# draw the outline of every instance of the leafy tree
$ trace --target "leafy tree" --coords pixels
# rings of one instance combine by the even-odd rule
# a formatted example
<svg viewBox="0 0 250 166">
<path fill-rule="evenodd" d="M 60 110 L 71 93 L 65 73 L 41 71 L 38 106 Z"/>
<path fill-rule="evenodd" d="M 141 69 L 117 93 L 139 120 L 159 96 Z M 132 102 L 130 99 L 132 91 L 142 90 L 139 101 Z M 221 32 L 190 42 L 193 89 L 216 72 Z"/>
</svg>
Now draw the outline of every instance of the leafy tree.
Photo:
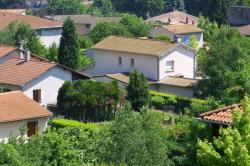
<svg viewBox="0 0 250 166">
<path fill-rule="evenodd" d="M 76 33 L 76 28 L 72 19 L 68 18 L 67 19 L 64 23 L 63 26 L 62 38 L 61 36 L 60 42 L 58 54 L 58 62 L 63 65 L 67 66 L 74 69 L 78 69 L 79 67 L 79 46 L 78 37 Z"/>
<path fill-rule="evenodd" d="M 107 14 L 112 13 L 114 12 L 113 5 L 111 1 L 112 0 L 94 0 L 93 5 L 93 7 L 95 7 L 100 10 L 103 15 L 109 15 Z"/>
<path fill-rule="evenodd" d="M 199 27 L 205 30 L 203 34 L 204 36 L 204 40 L 207 42 L 213 42 L 214 38 L 218 35 L 219 31 L 219 27 L 217 23 L 214 21 L 215 22 L 210 22 L 209 19 L 201 16 L 200 18 L 199 16 L 199 20 L 198 27 Z"/>
<path fill-rule="evenodd" d="M 136 70 L 134 70 L 130 75 L 129 83 L 126 88 L 127 92 L 127 94 L 126 99 L 130 102 L 132 107 L 135 111 L 139 111 L 143 106 L 147 106 L 149 101 L 149 92 L 148 88 L 149 88 L 147 79 L 146 78 L 143 74 Z"/>
<path fill-rule="evenodd" d="M 5 29 L 0 32 L 1 37 L 0 39 L 0 43 L 3 44 L 19 46 L 23 43 L 25 44 L 24 47 L 28 49 L 33 53 L 41 56 L 45 56 L 47 53 L 47 51 L 45 47 L 40 41 L 36 33 L 31 27 L 29 24 L 23 22 L 19 22 L 13 21 L 15 22 L 10 23 Z"/>
<path fill-rule="evenodd" d="M 113 5 L 117 11 L 124 13 L 126 12 L 138 15 L 139 16 L 141 16 L 145 18 L 149 16 L 154 16 L 159 14 L 163 11 L 165 3 L 165 0 L 146 0 L 148 1 L 142 0 L 133 0 L 129 1 L 125 0 L 112 0 L 113 4 Z"/>
<path fill-rule="evenodd" d="M 83 121 L 89 120 L 94 121 L 102 121 L 112 119 L 116 111 L 120 95 L 120 91 L 118 86 L 116 82 L 107 83 L 90 81 L 78 81 L 73 83 L 65 82 L 59 90 L 58 95 L 58 106 L 64 115 L 68 118 L 72 118 L 76 120 Z"/>
<path fill-rule="evenodd" d="M 195 35 L 192 35 L 189 40 L 188 45 L 188 47 L 192 48 L 196 50 L 198 49 L 198 43 L 197 39 Z"/>
<path fill-rule="evenodd" d="M 183 12 L 187 11 L 185 9 L 185 5 L 184 0 L 166 0 L 166 9 L 170 11 L 175 10 L 181 11 Z"/>
<path fill-rule="evenodd" d="M 17 166 L 24 165 L 24 166 L 26 165 L 22 157 L 18 152 L 12 145 L 8 144 L 4 145 L 5 144 L 0 144 L 0 154 L 1 152 L 0 159 L 0 165 L 4 165 Z"/>
<path fill-rule="evenodd" d="M 219 132 L 219 138 L 214 138 L 211 142 L 206 140 L 198 142 L 198 152 L 197 154 L 200 165 L 209 165 L 213 166 L 218 165 L 227 165 L 248 166 L 250 162 L 250 144 L 249 140 L 250 118 L 250 110 L 248 102 L 246 99 L 243 105 L 244 107 L 244 112 L 240 112 L 237 108 L 234 112 L 233 120 L 233 124 L 227 128 L 221 128 Z"/>
<path fill-rule="evenodd" d="M 203 94 L 203 96 L 214 96 L 228 104 L 232 103 L 237 102 L 242 99 L 244 95 L 250 94 L 250 87 L 249 80 L 250 82 L 249 67 L 249 56 L 248 56 L 250 52 L 249 48 L 249 39 L 240 35 L 240 34 L 236 29 L 225 26 L 222 26 L 218 34 L 214 39 L 212 43 L 209 43 L 208 48 L 201 49 L 198 56 L 198 67 L 202 74 L 206 79 L 199 83 L 199 89 Z"/>
<path fill-rule="evenodd" d="M 150 28 L 149 24 L 145 23 L 143 19 L 136 16 L 137 15 L 125 14 L 122 18 L 120 23 L 126 26 L 127 28 L 130 32 L 132 34 L 137 37 L 141 37 L 148 36 L 148 35 Z"/>
<path fill-rule="evenodd" d="M 8 7 L 17 5 L 24 6 L 26 1 L 24 0 L 0 0 L 0 7 L 3 8 L 8 8 Z"/>
<path fill-rule="evenodd" d="M 96 43 L 111 35 L 131 36 L 133 36 L 132 35 L 124 25 L 115 23 L 107 22 L 101 22 L 103 23 L 99 23 L 91 30 L 90 37 L 94 43 Z"/>
<path fill-rule="evenodd" d="M 48 52 L 46 56 L 44 57 L 47 59 L 54 62 L 57 62 L 58 54 L 58 47 L 56 43 L 54 43 L 48 48 Z"/>
<path fill-rule="evenodd" d="M 165 165 L 167 148 L 166 149 L 165 142 L 164 131 L 161 125 L 161 115 L 150 111 L 144 110 L 140 113 L 132 111 L 132 108 L 127 105 L 120 110 L 115 119 L 110 125 L 108 125 L 104 131 L 108 131 L 99 136 L 106 139 L 101 139 L 98 145 L 99 149 L 99 153 L 101 161 L 105 161 L 107 163 L 114 163 L 115 165 L 119 165 L 123 163 L 127 165 Z"/>
<path fill-rule="evenodd" d="M 48 14 L 62 15 L 77 14 L 81 14 L 86 10 L 84 4 L 83 6 L 82 0 L 51 0 L 53 1 L 49 1 L 49 3 L 46 8 L 47 15 Z"/>
</svg>

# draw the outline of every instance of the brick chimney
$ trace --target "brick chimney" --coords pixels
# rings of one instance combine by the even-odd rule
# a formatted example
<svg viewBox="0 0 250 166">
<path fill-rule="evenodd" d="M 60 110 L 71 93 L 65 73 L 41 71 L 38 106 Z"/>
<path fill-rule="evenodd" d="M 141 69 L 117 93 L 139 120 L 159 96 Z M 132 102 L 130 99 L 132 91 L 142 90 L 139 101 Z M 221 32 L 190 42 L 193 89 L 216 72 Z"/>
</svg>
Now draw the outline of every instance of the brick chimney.
<svg viewBox="0 0 250 166">
<path fill-rule="evenodd" d="M 190 23 L 189 22 L 189 18 L 187 16 L 186 18 L 186 24 Z"/>
</svg>

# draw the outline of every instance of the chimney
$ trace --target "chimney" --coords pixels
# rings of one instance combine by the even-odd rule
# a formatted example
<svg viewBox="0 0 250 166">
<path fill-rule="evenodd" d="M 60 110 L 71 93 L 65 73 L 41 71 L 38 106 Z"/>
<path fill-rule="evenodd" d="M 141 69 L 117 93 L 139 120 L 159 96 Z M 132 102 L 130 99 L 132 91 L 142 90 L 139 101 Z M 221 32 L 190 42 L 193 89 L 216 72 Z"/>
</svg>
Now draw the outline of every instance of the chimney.
<svg viewBox="0 0 250 166">
<path fill-rule="evenodd" d="M 194 25 L 194 21 L 192 21 L 192 25 Z"/>
<path fill-rule="evenodd" d="M 23 49 L 23 45 L 20 45 L 19 54 L 20 52 L 20 59 L 24 59 Z"/>
<path fill-rule="evenodd" d="M 187 16 L 186 20 L 186 24 L 190 23 L 189 22 L 189 18 Z"/>
<path fill-rule="evenodd" d="M 29 50 L 25 50 L 25 62 L 28 62 L 29 61 L 31 57 L 30 56 L 30 51 Z"/>
</svg>

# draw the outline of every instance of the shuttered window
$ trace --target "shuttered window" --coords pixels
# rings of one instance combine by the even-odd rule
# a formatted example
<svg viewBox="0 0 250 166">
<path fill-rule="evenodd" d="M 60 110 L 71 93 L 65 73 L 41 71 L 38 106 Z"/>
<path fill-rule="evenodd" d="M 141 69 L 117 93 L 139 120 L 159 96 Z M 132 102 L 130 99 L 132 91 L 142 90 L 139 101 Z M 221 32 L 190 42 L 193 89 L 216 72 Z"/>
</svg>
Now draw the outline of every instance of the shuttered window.
<svg viewBox="0 0 250 166">
<path fill-rule="evenodd" d="M 31 121 L 33 122 L 28 122 L 27 125 L 27 136 L 29 137 L 38 133 L 38 121 Z"/>
<path fill-rule="evenodd" d="M 37 90 L 33 90 L 33 100 L 39 103 L 41 103 L 41 89 L 35 89 Z"/>
</svg>

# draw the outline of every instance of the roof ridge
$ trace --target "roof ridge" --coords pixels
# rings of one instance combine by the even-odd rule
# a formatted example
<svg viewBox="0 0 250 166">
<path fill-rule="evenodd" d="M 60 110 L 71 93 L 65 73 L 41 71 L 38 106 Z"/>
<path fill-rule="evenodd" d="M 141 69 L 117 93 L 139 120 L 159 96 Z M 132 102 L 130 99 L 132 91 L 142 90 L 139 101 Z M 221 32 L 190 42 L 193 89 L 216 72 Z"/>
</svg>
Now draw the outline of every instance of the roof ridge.
<svg viewBox="0 0 250 166">
<path fill-rule="evenodd" d="M 205 116 L 206 116 L 213 113 L 217 113 L 224 110 L 231 109 L 235 109 L 235 108 L 243 105 L 240 103 L 231 105 L 221 108 L 220 108 L 210 111 L 200 114 L 200 117 Z"/>
</svg>

